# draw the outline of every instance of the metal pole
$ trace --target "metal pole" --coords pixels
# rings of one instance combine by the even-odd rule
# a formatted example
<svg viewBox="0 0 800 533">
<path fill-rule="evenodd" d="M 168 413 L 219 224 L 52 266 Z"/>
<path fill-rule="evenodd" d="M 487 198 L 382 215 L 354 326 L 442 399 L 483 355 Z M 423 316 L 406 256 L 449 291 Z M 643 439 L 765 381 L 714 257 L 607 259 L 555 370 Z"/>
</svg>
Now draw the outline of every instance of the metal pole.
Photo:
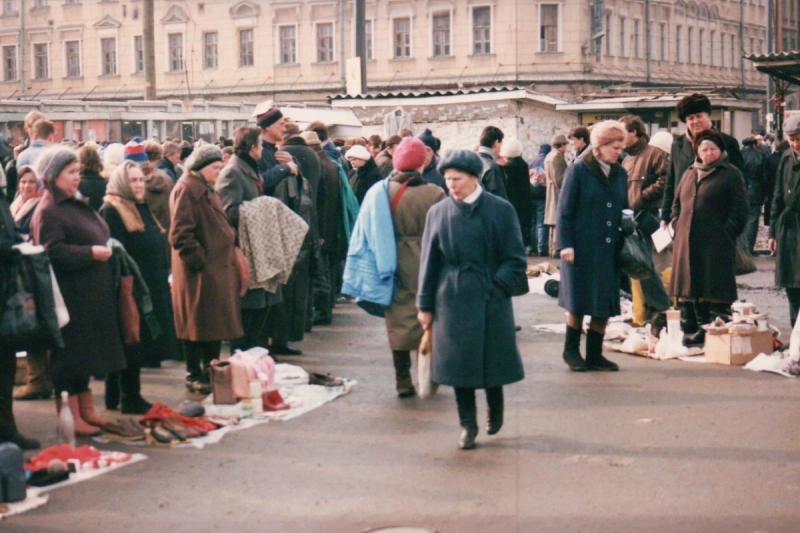
<svg viewBox="0 0 800 533">
<path fill-rule="evenodd" d="M 740 69 L 741 87 L 744 88 L 745 86 L 744 57 L 743 58 L 744 40 L 744 0 L 740 0 L 740 6 L 739 13 L 740 17 L 739 24 L 739 53 Z"/>
<path fill-rule="evenodd" d="M 338 0 L 339 39 L 338 47 L 339 51 L 340 80 L 343 88 L 346 88 L 346 68 L 345 45 L 344 41 L 345 39 L 345 0 Z"/>
<path fill-rule="evenodd" d="M 145 75 L 146 79 L 145 90 L 145 100 L 155 100 L 157 96 L 155 53 L 155 47 L 154 0 L 144 0 L 143 5 L 143 41 L 145 60 Z"/>
<path fill-rule="evenodd" d="M 651 63 L 652 59 L 651 34 L 650 9 L 650 0 L 645 0 L 645 21 L 646 53 L 646 80 L 649 85 L 652 80 L 652 67 Z"/>
<path fill-rule="evenodd" d="M 774 0 L 768 0 L 767 5 L 767 54 L 773 54 L 774 24 Z M 772 99 L 773 91 L 773 78 L 769 74 L 768 79 L 766 97 L 766 111 L 768 114 L 773 113 L 773 127 L 776 123 L 773 111 Z"/>
<path fill-rule="evenodd" d="M 25 71 L 26 57 L 25 50 L 26 46 L 25 25 L 25 0 L 20 0 L 19 20 L 20 30 L 18 40 L 19 52 L 18 50 L 19 65 L 18 69 L 19 73 L 19 86 L 20 98 L 24 97 L 25 91 Z"/>
<path fill-rule="evenodd" d="M 355 0 L 355 7 L 356 41 L 356 55 L 359 59 L 361 76 L 360 94 L 367 94 L 366 47 L 365 20 L 365 0 Z"/>
</svg>

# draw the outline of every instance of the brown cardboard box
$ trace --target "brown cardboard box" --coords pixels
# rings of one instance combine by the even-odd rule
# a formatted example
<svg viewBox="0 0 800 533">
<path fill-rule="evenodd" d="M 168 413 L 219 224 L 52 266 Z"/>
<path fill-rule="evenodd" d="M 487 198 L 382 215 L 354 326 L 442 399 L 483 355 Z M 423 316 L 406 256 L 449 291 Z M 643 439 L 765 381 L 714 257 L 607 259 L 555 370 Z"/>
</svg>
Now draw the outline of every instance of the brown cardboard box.
<svg viewBox="0 0 800 533">
<path fill-rule="evenodd" d="M 771 354 L 773 350 L 773 337 L 771 331 L 757 331 L 750 335 L 712 334 L 706 334 L 704 353 L 707 360 L 714 363 L 737 366 L 746 364 L 761 353 Z"/>
</svg>

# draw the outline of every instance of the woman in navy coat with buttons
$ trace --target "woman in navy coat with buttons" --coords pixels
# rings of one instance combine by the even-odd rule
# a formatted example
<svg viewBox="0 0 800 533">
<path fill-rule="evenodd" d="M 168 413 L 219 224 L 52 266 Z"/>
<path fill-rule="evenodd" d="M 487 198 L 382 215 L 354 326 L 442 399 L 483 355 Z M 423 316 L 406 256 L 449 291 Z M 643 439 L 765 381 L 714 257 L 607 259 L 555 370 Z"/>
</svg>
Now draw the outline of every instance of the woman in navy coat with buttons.
<svg viewBox="0 0 800 533">
<path fill-rule="evenodd" d="M 561 258 L 561 276 L 559 305 L 568 311 L 566 337 L 563 355 L 564 360 L 572 371 L 600 370 L 605 371 L 617 371 L 619 366 L 603 357 L 602 346 L 606 326 L 609 318 L 620 314 L 620 272 L 616 261 L 622 238 L 620 229 L 622 212 L 627 206 L 627 173 L 618 162 L 624 147 L 626 131 L 623 125 L 616 121 L 604 121 L 593 126 L 591 134 L 592 152 L 568 168 L 563 182 L 558 204 L 557 223 L 557 242 Z M 580 355 L 580 339 L 584 315 L 592 316 L 586 340 L 586 360 Z"/>
</svg>

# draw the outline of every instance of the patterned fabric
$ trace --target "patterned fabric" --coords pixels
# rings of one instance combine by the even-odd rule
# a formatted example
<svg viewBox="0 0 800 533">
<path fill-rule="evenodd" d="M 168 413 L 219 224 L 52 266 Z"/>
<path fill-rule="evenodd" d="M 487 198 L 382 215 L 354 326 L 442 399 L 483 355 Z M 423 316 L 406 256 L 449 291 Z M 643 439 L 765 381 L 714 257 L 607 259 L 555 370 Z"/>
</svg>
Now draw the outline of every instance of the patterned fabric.
<svg viewBox="0 0 800 533">
<path fill-rule="evenodd" d="M 263 289 L 274 294 L 281 285 L 287 283 L 309 228 L 307 223 L 279 200 L 264 195 L 253 200 L 245 202 L 240 206 L 239 235 L 241 248 L 248 260 L 250 267 L 250 278 L 249 289 Z"/>
</svg>

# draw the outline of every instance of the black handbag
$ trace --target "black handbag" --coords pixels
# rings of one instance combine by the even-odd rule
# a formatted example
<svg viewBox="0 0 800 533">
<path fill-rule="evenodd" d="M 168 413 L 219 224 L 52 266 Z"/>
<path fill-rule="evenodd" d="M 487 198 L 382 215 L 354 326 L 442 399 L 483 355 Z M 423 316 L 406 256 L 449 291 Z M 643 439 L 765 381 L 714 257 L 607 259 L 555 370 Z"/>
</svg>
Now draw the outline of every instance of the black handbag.
<svg viewBox="0 0 800 533">
<path fill-rule="evenodd" d="M 38 329 L 37 310 L 34 295 L 26 287 L 20 255 L 15 255 L 12 263 L 7 270 L 9 278 L 3 300 L 2 318 L 0 318 L 0 343 L 17 346 L 33 336 Z"/>
<path fill-rule="evenodd" d="M 634 231 L 633 233 L 623 236 L 621 249 L 619 253 L 619 266 L 621 271 L 626 275 L 633 279 L 640 280 L 649 278 L 654 270 L 650 249 L 646 242 L 638 231 Z"/>
</svg>

